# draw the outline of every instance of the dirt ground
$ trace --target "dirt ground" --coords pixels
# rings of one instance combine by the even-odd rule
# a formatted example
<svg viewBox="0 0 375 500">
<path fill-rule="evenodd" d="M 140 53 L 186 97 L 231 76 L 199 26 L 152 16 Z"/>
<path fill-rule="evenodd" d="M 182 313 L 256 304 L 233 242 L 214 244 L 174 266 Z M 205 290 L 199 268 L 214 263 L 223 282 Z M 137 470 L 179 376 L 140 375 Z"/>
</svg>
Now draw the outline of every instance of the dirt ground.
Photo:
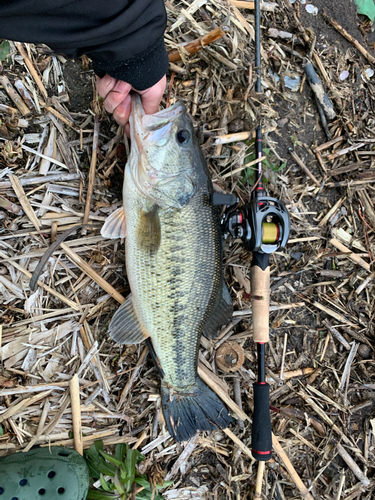
<svg viewBox="0 0 375 500">
<path fill-rule="evenodd" d="M 189 41 L 219 25 L 230 23 L 230 34 L 208 48 L 170 68 L 163 106 L 182 98 L 191 113 L 213 179 L 221 188 L 234 193 L 246 204 L 252 185 L 251 169 L 227 177 L 229 171 L 246 165 L 253 153 L 251 141 L 235 142 L 219 148 L 212 143 L 217 136 L 253 130 L 262 122 L 267 153 L 267 190 L 284 201 L 291 216 L 290 243 L 271 257 L 271 289 L 270 342 L 266 345 L 268 379 L 271 385 L 272 429 L 306 489 L 301 489 L 278 452 L 266 466 L 263 482 L 263 499 L 370 500 L 374 497 L 375 444 L 374 299 L 373 268 L 375 241 L 374 137 L 375 77 L 366 77 L 365 70 L 374 67 L 321 15 L 324 11 L 374 56 L 375 31 L 364 17 L 358 17 L 353 0 L 311 1 L 319 10 L 317 17 L 307 13 L 302 3 L 277 0 L 277 11 L 262 14 L 262 45 L 267 59 L 262 66 L 263 96 L 254 90 L 254 45 L 245 22 L 254 25 L 253 11 L 240 10 L 246 21 L 229 9 L 229 1 L 203 2 L 193 13 L 194 23 L 180 12 L 194 2 L 168 1 L 167 48 L 173 50 L 176 42 Z M 30 321 L 48 305 L 48 315 L 67 307 L 58 297 L 32 295 L 25 279 L 8 264 L 0 263 L 0 273 L 18 288 L 12 300 L 7 289 L 0 288 L 7 306 L 2 309 L 3 343 L 13 356 L 4 360 L 1 383 L 3 388 L 46 382 L 63 382 L 78 370 L 93 344 L 97 345 L 103 373 L 111 378 L 109 394 L 99 393 L 96 407 L 85 415 L 84 432 L 88 436 L 112 429 L 116 440 L 106 437 L 108 449 L 121 440 L 137 446 L 145 454 L 148 477 L 165 477 L 174 470 L 173 483 L 164 493 L 166 499 L 242 500 L 254 498 L 257 464 L 221 431 L 200 435 L 183 464 L 178 462 L 186 446 L 163 438 L 166 432 L 158 400 L 159 375 L 149 356 L 143 359 L 143 347 L 115 345 L 107 336 L 107 327 L 118 303 L 63 252 L 43 276 L 44 282 L 81 305 L 87 318 L 74 334 L 78 347 L 73 357 L 73 339 L 37 365 L 24 360 L 35 355 L 13 341 L 23 334 L 24 321 Z M 233 400 L 236 380 L 240 386 L 240 401 L 247 417 L 253 413 L 253 383 L 257 369 L 256 348 L 252 338 L 251 306 L 249 283 L 251 257 L 239 240 L 227 239 L 224 246 L 224 273 L 239 319 L 213 341 L 202 340 L 201 355 L 207 369 L 222 382 Z M 86 187 L 92 152 L 93 106 L 99 106 L 93 91 L 93 72 L 79 61 L 69 61 L 62 65 L 69 102 L 63 102 L 75 123 L 65 127 L 66 140 L 82 180 L 52 182 L 53 198 L 48 202 L 33 186 L 25 188 L 36 210 L 45 202 L 49 209 L 39 217 L 45 225 L 51 217 L 72 217 L 72 223 L 81 222 L 86 200 L 78 192 Z M 109 114 L 100 114 L 99 154 L 91 214 L 96 225 L 102 224 L 112 207 L 121 204 L 121 188 L 127 148 Z M 98 227 L 91 229 L 86 244 L 76 235 L 69 240 L 81 257 L 124 297 L 129 293 L 123 245 L 101 240 Z M 47 245 L 50 229 L 41 237 L 24 235 L 33 229 L 26 216 L 8 215 L 0 234 L 5 239 L 0 249 L 32 272 Z M 328 124 L 330 144 L 312 91 L 301 66 L 313 46 L 317 57 L 311 59 L 337 114 Z M 30 414 L 15 414 L 5 426 L 5 441 L 20 450 L 35 433 L 42 407 L 32 407 Z M 240 371 L 229 375 L 218 369 L 214 357 L 222 338 L 237 342 L 245 351 L 245 360 Z M 251 447 L 251 421 L 242 422 L 234 413 L 232 430 L 246 447 Z M 83 392 L 87 398 L 95 392 L 89 385 L 101 380 L 92 366 L 86 371 Z M 270 27 L 289 32 L 297 38 L 291 43 L 269 36 Z M 11 166 L 18 176 L 30 175 L 24 157 L 18 164 L 4 163 L 2 170 Z M 0 390 L 3 409 L 19 402 L 16 390 L 5 401 Z M 285 85 L 285 75 L 300 79 L 296 93 Z M 0 186 L 0 194 L 19 204 L 16 193 Z M 71 431 L 70 417 L 66 416 L 56 430 Z M 17 65 L 6 69 L 11 78 L 25 70 Z M 62 406 L 61 400 L 53 393 L 53 411 Z M 22 444 L 13 425 L 26 430 Z M 39 116 L 29 131 L 41 133 Z M 54 337 L 42 344 L 44 349 L 55 348 Z M 34 49 L 35 61 L 43 61 L 43 54 Z M 55 84 L 48 85 L 49 96 L 55 95 Z M 82 140 L 75 130 L 84 123 Z M 347 248 L 333 246 L 331 239 L 336 239 Z M 344 70 L 350 74 L 344 81 L 339 78 Z M 56 325 L 68 320 L 63 315 Z M 172 30 L 177 18 L 182 22 Z"/>
</svg>

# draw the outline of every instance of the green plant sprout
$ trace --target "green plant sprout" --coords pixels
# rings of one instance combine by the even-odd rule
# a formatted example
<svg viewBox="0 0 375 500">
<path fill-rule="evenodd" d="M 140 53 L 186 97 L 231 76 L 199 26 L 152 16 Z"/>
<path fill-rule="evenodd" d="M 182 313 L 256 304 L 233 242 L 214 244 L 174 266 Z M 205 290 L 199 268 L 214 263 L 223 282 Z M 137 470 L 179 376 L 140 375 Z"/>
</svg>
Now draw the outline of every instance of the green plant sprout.
<svg viewBox="0 0 375 500">
<path fill-rule="evenodd" d="M 105 500 L 112 499 L 127 500 L 132 497 L 134 483 L 139 486 L 138 491 L 135 496 L 136 500 L 164 500 L 157 490 L 171 485 L 172 481 L 165 482 L 161 485 L 151 485 L 146 474 L 140 475 L 136 465 L 144 459 L 143 455 L 137 450 L 133 450 L 126 444 L 116 444 L 114 455 L 104 452 L 103 441 L 97 440 L 85 453 L 85 458 L 89 469 L 90 477 L 90 482 L 100 481 L 101 488 L 91 488 L 88 493 L 87 499 L 98 500 Z"/>
<path fill-rule="evenodd" d="M 284 162 L 280 165 L 273 163 L 271 159 L 271 152 L 269 148 L 263 147 L 262 152 L 266 159 L 262 160 L 263 172 L 263 181 L 266 183 L 270 181 L 269 177 L 273 177 L 275 176 L 269 173 L 271 172 L 275 174 L 285 168 L 288 163 Z M 254 185 L 257 179 L 257 166 L 245 168 L 242 172 L 242 183 L 247 184 Z M 256 159 L 256 154 L 254 148 L 255 141 L 254 140 L 245 143 L 252 147 L 252 152 L 245 157 L 244 165 L 245 165 Z"/>
</svg>

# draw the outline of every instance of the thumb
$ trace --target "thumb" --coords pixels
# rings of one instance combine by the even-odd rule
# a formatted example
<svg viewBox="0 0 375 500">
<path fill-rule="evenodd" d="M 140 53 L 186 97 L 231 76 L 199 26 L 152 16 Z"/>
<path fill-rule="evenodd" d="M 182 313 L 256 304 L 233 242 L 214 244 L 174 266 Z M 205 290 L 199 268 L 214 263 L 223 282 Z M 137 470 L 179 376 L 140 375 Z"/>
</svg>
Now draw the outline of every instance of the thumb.
<svg viewBox="0 0 375 500">
<path fill-rule="evenodd" d="M 166 76 L 164 75 L 162 79 L 153 86 L 143 91 L 138 92 L 141 96 L 142 105 L 146 114 L 153 114 L 157 112 L 159 108 L 160 103 L 165 90 L 166 84 Z"/>
</svg>

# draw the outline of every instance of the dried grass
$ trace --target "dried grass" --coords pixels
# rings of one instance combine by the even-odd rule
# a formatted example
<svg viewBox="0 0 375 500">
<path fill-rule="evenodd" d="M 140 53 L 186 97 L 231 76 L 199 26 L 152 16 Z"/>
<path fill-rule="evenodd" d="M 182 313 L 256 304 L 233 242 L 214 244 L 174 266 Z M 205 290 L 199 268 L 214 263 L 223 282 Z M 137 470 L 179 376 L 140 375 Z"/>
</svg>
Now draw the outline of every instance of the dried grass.
<svg viewBox="0 0 375 500">
<path fill-rule="evenodd" d="M 353 48 L 345 54 L 317 43 L 311 52 L 310 39 L 287 0 L 263 12 L 263 35 L 263 96 L 254 92 L 253 13 L 238 2 L 198 0 L 182 2 L 166 1 L 169 22 L 166 38 L 168 50 L 178 50 L 182 60 L 172 64 L 164 104 L 183 99 L 191 113 L 213 178 L 220 187 L 235 193 L 244 203 L 248 202 L 252 179 L 250 139 L 259 119 L 263 125 L 269 164 L 267 190 L 284 201 L 291 215 L 292 229 L 287 248 L 271 257 L 271 340 L 267 348 L 267 370 L 270 383 L 275 452 L 274 459 L 267 464 L 262 488 L 266 498 L 372 498 L 375 432 L 374 407 L 374 284 L 373 275 L 375 215 L 374 204 L 374 83 L 365 75 L 366 63 Z M 233 322 L 213 341 L 202 338 L 199 369 L 204 379 L 228 402 L 237 421 L 228 431 L 196 436 L 184 445 L 175 443 L 168 434 L 160 408 L 157 373 L 143 346 L 120 347 L 107 338 L 106 329 L 115 308 L 130 291 L 124 272 L 124 248 L 119 241 L 105 241 L 99 233 L 106 216 L 121 204 L 120 184 L 124 158 L 121 130 L 105 115 L 97 98 L 78 113 L 69 112 L 67 88 L 63 76 L 64 58 L 49 55 L 43 46 L 12 44 L 12 57 L 5 65 L 1 82 L 8 94 L 0 92 L 2 122 L 0 129 L 0 308 L 1 334 L 0 419 L 4 432 L 0 439 L 0 455 L 29 449 L 33 444 L 74 446 L 71 436 L 78 410 L 84 437 L 78 445 L 87 448 L 97 438 L 109 445 L 126 441 L 146 455 L 146 470 L 152 475 L 162 470 L 174 483 L 165 494 L 165 498 L 249 498 L 256 484 L 256 468 L 248 453 L 251 433 L 252 387 L 256 365 L 252 335 L 249 283 L 250 256 L 239 241 L 227 240 L 224 251 L 225 275 L 236 307 Z M 339 117 L 328 125 L 332 140 L 326 141 L 312 93 L 304 85 L 301 55 L 311 54 Z M 29 289 L 29 278 L 50 243 L 51 232 L 59 234 L 82 221 L 89 222 L 84 239 L 77 233 L 51 255 L 34 292 Z M 220 372 L 215 363 L 216 349 L 230 338 L 245 349 L 245 364 L 235 373 Z M 221 25 L 231 29 L 220 39 L 191 56 L 178 44 L 191 42 Z M 68 388 L 78 374 L 80 405 L 75 404 L 73 417 Z M 299 93 L 292 92 L 284 85 L 284 75 L 291 72 L 301 77 Z M 296 35 L 288 40 L 277 38 L 274 28 Z M 30 98 L 16 92 L 15 77 L 21 81 Z M 98 149 L 94 132 L 95 112 L 100 120 Z M 338 74 L 348 68 L 350 77 L 341 83 Z M 294 156 L 286 153 L 292 142 Z M 287 160 L 286 169 L 278 169 Z"/>
</svg>

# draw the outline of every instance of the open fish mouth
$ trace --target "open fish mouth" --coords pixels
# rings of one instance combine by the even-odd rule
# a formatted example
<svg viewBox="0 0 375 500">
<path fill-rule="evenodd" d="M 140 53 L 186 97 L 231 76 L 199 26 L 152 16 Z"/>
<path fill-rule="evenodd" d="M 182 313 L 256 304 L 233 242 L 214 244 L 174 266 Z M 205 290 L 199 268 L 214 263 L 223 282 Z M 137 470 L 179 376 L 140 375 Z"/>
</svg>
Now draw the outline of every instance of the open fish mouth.
<svg viewBox="0 0 375 500">
<path fill-rule="evenodd" d="M 139 191 L 149 198 L 153 199 L 151 192 L 153 187 L 161 182 L 175 179 L 179 174 L 164 172 L 160 169 L 155 168 L 148 162 L 148 148 L 152 143 L 152 147 L 162 148 L 166 145 L 173 135 L 173 129 L 175 122 L 187 111 L 184 103 L 180 101 L 170 107 L 160 111 L 152 115 L 147 115 L 143 108 L 140 95 L 136 93 L 132 93 L 132 109 L 130 117 L 130 132 L 132 149 L 130 166 L 133 180 Z"/>
</svg>

